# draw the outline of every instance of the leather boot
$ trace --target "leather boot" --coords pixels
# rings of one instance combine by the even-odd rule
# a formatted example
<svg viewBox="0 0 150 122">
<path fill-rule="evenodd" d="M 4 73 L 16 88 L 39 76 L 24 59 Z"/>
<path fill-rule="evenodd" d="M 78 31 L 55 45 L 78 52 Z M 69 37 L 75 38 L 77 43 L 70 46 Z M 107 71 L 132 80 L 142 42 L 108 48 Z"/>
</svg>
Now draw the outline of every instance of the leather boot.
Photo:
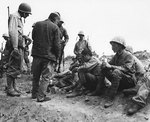
<svg viewBox="0 0 150 122">
<path fill-rule="evenodd" d="M 81 91 L 78 91 L 74 92 L 65 96 L 68 98 L 71 98 L 79 96 L 80 96 L 84 93 Z"/>
<path fill-rule="evenodd" d="M 104 105 L 105 108 L 107 108 L 113 105 L 114 104 L 113 100 L 115 99 L 113 98 L 108 97 Z"/>
<path fill-rule="evenodd" d="M 103 94 L 104 90 L 104 83 L 102 82 L 104 79 L 105 78 L 101 78 L 100 82 L 101 80 L 101 82 L 98 83 L 96 87 L 95 91 L 92 92 L 86 95 L 90 96 L 101 96 Z"/>
<path fill-rule="evenodd" d="M 16 92 L 20 94 L 21 94 L 21 90 L 20 92 L 16 85 L 15 78 L 13 81 L 13 87 Z"/>
<path fill-rule="evenodd" d="M 13 87 L 13 84 L 14 78 L 10 76 L 7 76 L 7 95 L 10 96 L 14 97 L 15 96 L 20 96 L 20 94 L 15 91 Z"/>
<path fill-rule="evenodd" d="M 27 74 L 30 74 L 31 72 L 30 63 L 25 64 L 27 65 Z"/>
<path fill-rule="evenodd" d="M 97 92 L 95 91 L 97 90 L 94 91 L 87 94 L 89 96 L 98 96 Z"/>
</svg>

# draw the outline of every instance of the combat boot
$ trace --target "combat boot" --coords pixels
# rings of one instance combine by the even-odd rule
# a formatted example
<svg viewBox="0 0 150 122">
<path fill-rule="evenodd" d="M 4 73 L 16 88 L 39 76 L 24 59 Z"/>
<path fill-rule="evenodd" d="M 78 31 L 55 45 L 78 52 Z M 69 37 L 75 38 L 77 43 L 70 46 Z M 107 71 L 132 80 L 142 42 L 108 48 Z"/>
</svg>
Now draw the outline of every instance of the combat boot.
<svg viewBox="0 0 150 122">
<path fill-rule="evenodd" d="M 21 91 L 17 88 L 16 83 L 14 78 L 13 82 L 13 86 L 14 90 L 15 91 L 20 94 L 21 94 Z"/>
<path fill-rule="evenodd" d="M 89 96 L 98 96 L 97 92 L 95 91 L 97 90 L 94 91 L 87 94 Z"/>
<path fill-rule="evenodd" d="M 105 100 L 104 108 L 107 108 L 113 105 L 114 103 L 114 98 L 112 97 L 108 97 L 106 101 Z"/>
<path fill-rule="evenodd" d="M 31 68 L 30 63 L 25 64 L 27 65 L 27 74 L 29 74 L 30 76 L 31 72 Z"/>
<path fill-rule="evenodd" d="M 14 78 L 10 76 L 7 76 L 7 95 L 10 96 L 14 97 L 15 96 L 20 96 L 20 94 L 14 90 L 13 86 L 13 82 Z"/>
<path fill-rule="evenodd" d="M 81 91 L 78 91 L 71 93 L 67 95 L 66 94 L 66 98 L 71 98 L 79 96 L 80 96 L 84 93 Z"/>
</svg>

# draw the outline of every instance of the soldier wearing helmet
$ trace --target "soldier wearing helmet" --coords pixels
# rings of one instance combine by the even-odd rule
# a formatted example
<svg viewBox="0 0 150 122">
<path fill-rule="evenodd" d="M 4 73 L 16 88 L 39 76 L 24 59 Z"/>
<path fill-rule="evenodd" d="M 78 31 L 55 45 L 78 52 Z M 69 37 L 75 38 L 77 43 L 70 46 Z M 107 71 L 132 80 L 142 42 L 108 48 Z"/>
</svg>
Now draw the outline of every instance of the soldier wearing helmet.
<svg viewBox="0 0 150 122">
<path fill-rule="evenodd" d="M 23 57 L 23 51 L 25 46 L 25 42 L 23 36 L 23 25 L 22 18 L 27 18 L 31 12 L 31 7 L 26 3 L 21 3 L 19 6 L 18 11 L 12 14 L 10 14 L 8 21 L 8 28 L 10 40 L 11 46 L 9 49 L 9 50 L 11 53 L 9 58 L 10 58 L 8 65 L 7 74 L 7 95 L 12 96 L 20 96 L 20 91 L 17 90 L 15 83 L 15 79 L 16 79 L 18 75 L 20 75 L 22 69 Z"/>
<path fill-rule="evenodd" d="M 60 32 L 60 34 L 61 38 L 60 36 L 61 40 L 61 53 L 59 61 L 58 70 L 57 72 L 60 72 L 61 64 L 62 60 L 63 62 L 64 63 L 64 58 L 63 60 L 64 57 L 64 49 L 69 39 L 69 36 L 67 32 L 66 28 L 63 27 L 63 24 L 64 22 L 61 18 L 60 20 L 57 25 L 58 25 Z M 64 65 L 64 64 L 63 64 L 63 65 Z"/>
<path fill-rule="evenodd" d="M 5 33 L 1 36 L 5 39 L 6 43 L 5 44 L 4 51 L 2 48 L 2 55 L 3 53 L 2 60 L 4 56 L 7 56 L 7 62 L 8 60 L 8 53 L 11 43 L 10 42 L 10 38 L 8 34 L 9 33 Z"/>
<path fill-rule="evenodd" d="M 81 53 L 84 49 L 88 49 L 92 51 L 91 47 L 88 41 L 86 39 L 85 41 L 85 37 L 84 39 L 85 35 L 83 31 L 79 31 L 78 36 L 79 36 L 79 40 L 78 41 L 75 45 L 74 50 L 74 54 L 75 54 L 77 59 L 80 60 L 81 60 Z"/>
<path fill-rule="evenodd" d="M 6 70 L 6 69 L 9 59 L 10 51 L 9 53 L 10 43 L 10 39 L 8 33 L 4 33 L 2 36 L 6 42 L 5 41 L 5 45 L 3 49 L 3 42 L 2 44 L 1 51 L 0 49 L 1 55 L 0 68 L 0 76 L 2 79 L 3 75 L 3 74 Z"/>
<path fill-rule="evenodd" d="M 121 37 L 114 37 L 110 42 L 112 49 L 115 53 L 115 55 L 113 57 L 109 62 L 105 61 L 102 63 L 102 67 L 103 79 L 106 77 L 111 83 L 111 85 L 108 90 L 107 94 L 108 98 L 105 103 L 104 107 L 106 108 L 112 105 L 113 105 L 113 101 L 118 90 L 119 89 L 121 90 L 129 88 L 134 87 L 136 82 L 134 77 L 135 73 L 135 68 L 134 64 L 135 64 L 134 60 L 133 55 L 125 50 L 126 45 L 125 40 Z M 99 84 L 100 88 L 98 89 L 102 89 L 104 84 L 104 81 L 100 81 Z"/>
<path fill-rule="evenodd" d="M 8 34 L 9 33 L 5 33 L 1 36 L 5 39 L 6 42 L 5 45 L 6 43 L 5 48 L 8 49 L 9 49 L 10 45 L 10 38 Z M 5 50 L 5 49 L 4 48 L 4 50 Z"/>
<path fill-rule="evenodd" d="M 31 9 L 30 5 L 29 5 L 26 3 L 22 3 L 19 5 L 18 12 L 20 13 L 21 17 L 25 18 L 29 16 L 30 13 L 31 15 Z"/>
<path fill-rule="evenodd" d="M 128 46 L 130 45 L 126 46 L 125 50 L 131 53 L 131 55 L 132 53 L 135 61 L 135 65 L 136 73 L 141 74 L 141 75 L 145 73 L 146 71 L 144 66 L 142 62 L 134 55 L 132 46 Z"/>
</svg>

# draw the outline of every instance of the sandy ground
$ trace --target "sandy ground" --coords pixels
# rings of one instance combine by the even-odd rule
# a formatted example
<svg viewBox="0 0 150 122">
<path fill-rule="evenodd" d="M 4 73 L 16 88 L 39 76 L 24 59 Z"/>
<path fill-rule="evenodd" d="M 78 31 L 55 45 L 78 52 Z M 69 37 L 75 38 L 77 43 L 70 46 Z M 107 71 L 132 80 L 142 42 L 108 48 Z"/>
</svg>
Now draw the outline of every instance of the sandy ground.
<svg viewBox="0 0 150 122">
<path fill-rule="evenodd" d="M 6 83 L 6 79 L 4 78 L 0 80 L 0 122 L 150 122 L 150 105 L 147 106 L 134 115 L 130 117 L 126 115 L 126 108 L 129 103 L 130 99 L 130 97 L 124 97 L 123 94 L 118 94 L 115 100 L 115 104 L 111 107 L 106 109 L 103 106 L 105 102 L 105 100 L 104 96 L 100 97 L 86 96 L 80 96 L 73 98 L 66 98 L 66 94 L 59 93 L 55 94 L 50 93 L 47 95 L 51 97 L 51 100 L 46 102 L 41 103 L 37 103 L 36 100 L 31 99 L 31 94 L 26 94 L 25 95 L 25 91 L 29 91 L 31 88 L 31 76 L 24 75 L 19 79 L 17 80 L 19 89 L 24 93 L 21 97 L 7 97 L 4 91 Z"/>
<path fill-rule="evenodd" d="M 149 104 L 144 108 L 142 109 L 134 115 L 132 116 L 127 116 L 126 113 L 126 109 L 130 103 L 131 96 L 129 97 L 124 97 L 123 94 L 119 93 L 116 98 L 114 104 L 114 105 L 109 108 L 106 109 L 103 107 L 105 102 L 105 97 L 103 96 L 100 97 L 96 96 L 80 96 L 73 98 L 66 98 L 66 94 L 65 94 L 58 92 L 56 94 L 52 93 L 48 93 L 48 96 L 51 97 L 51 100 L 46 102 L 40 103 L 36 102 L 36 100 L 31 99 L 31 93 L 26 93 L 27 91 L 31 91 L 32 77 L 33 76 L 26 75 L 22 75 L 21 79 L 17 79 L 17 85 L 20 91 L 21 90 L 24 94 L 20 97 L 8 97 L 5 92 L 6 81 L 5 77 L 1 79 L 0 80 L 0 122 L 150 122 L 150 104 Z M 145 65 L 149 64 L 149 60 L 148 62 L 143 61 Z M 68 62 L 64 65 L 68 66 L 71 62 Z M 148 104 L 150 101 L 150 100 L 148 100 Z"/>
</svg>

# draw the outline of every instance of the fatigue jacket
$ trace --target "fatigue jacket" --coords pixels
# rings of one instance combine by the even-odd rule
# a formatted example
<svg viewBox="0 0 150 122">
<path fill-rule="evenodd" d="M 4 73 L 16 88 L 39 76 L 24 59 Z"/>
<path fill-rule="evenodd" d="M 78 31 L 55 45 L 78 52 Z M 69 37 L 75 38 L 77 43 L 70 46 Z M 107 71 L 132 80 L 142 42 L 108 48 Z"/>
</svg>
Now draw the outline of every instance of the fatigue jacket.
<svg viewBox="0 0 150 122">
<path fill-rule="evenodd" d="M 96 76 L 100 76 L 101 74 L 101 63 L 98 58 L 94 57 L 93 55 L 90 60 L 88 62 L 84 62 L 83 65 L 82 64 L 79 68 L 79 70 L 81 70 L 85 72 L 90 73 Z"/>
<path fill-rule="evenodd" d="M 15 48 L 21 47 L 19 48 L 24 48 L 25 46 L 24 38 L 22 37 L 23 33 L 23 25 L 21 17 L 19 13 L 17 12 L 13 14 L 10 14 L 8 22 L 8 28 L 10 39 L 12 46 L 13 47 L 17 47 Z"/>
<path fill-rule="evenodd" d="M 60 38 L 60 32 L 58 26 L 48 19 L 47 20 L 36 22 L 34 29 L 33 27 L 32 36 L 33 41 L 32 52 L 32 56 L 36 56 L 48 59 L 52 61 L 56 61 L 60 56 L 61 51 Z"/>
<path fill-rule="evenodd" d="M 61 39 L 63 39 L 63 36 L 65 41 L 69 39 L 69 37 L 66 29 L 62 26 L 58 29 L 60 29 L 61 35 Z"/>
<path fill-rule="evenodd" d="M 124 73 L 131 76 L 135 73 L 135 61 L 132 54 L 124 50 L 123 49 L 120 53 L 116 53 L 112 59 L 110 60 L 109 64 L 113 66 L 112 67 L 116 68 L 120 70 Z"/>
<path fill-rule="evenodd" d="M 80 40 L 75 44 L 74 51 L 74 52 L 77 56 L 81 54 L 82 51 L 86 48 L 90 49 L 91 50 L 92 50 L 90 44 L 89 46 L 89 42 L 85 40 L 80 41 Z"/>
<path fill-rule="evenodd" d="M 144 74 L 146 72 L 144 66 L 140 60 L 135 56 L 133 56 L 135 61 L 135 67 L 136 73 Z"/>
</svg>

